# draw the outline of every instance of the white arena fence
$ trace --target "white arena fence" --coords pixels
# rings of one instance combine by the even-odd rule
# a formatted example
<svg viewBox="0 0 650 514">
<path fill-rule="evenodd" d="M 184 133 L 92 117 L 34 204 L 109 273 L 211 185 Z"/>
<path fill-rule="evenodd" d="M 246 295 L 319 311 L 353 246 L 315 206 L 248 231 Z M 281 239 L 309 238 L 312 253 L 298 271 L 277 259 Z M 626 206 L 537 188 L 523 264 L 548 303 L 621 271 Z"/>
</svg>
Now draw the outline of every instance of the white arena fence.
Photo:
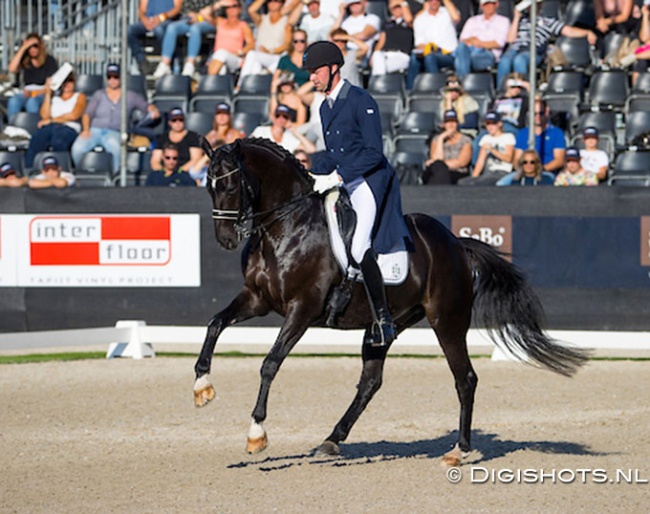
<svg viewBox="0 0 650 514">
<path fill-rule="evenodd" d="M 159 348 L 165 345 L 202 345 L 206 332 L 206 327 L 177 326 L 151 326 L 140 320 L 121 320 L 113 327 L 91 328 L 66 330 L 25 332 L 0 334 L 0 351 L 23 350 L 27 353 L 33 350 L 52 349 L 63 347 L 81 348 L 100 345 L 108 345 L 106 358 L 127 357 L 138 359 L 155 356 L 154 347 Z M 551 330 L 548 334 L 553 338 L 576 347 L 594 349 L 598 354 L 601 350 L 615 351 L 617 356 L 634 356 L 650 350 L 650 332 L 573 331 Z M 220 336 L 217 347 L 219 351 L 245 348 L 251 351 L 266 351 L 276 339 L 280 327 L 229 327 Z M 333 353 L 345 348 L 360 349 L 363 333 L 362 329 L 345 331 L 311 327 L 296 346 L 304 351 L 311 347 L 321 352 L 324 348 Z M 435 334 L 430 328 L 411 328 L 404 331 L 393 345 L 391 352 L 403 354 L 414 353 L 422 354 L 422 348 L 439 349 Z M 470 329 L 467 340 L 470 350 L 492 352 L 492 360 L 509 360 L 513 358 L 494 346 L 483 329 Z"/>
</svg>

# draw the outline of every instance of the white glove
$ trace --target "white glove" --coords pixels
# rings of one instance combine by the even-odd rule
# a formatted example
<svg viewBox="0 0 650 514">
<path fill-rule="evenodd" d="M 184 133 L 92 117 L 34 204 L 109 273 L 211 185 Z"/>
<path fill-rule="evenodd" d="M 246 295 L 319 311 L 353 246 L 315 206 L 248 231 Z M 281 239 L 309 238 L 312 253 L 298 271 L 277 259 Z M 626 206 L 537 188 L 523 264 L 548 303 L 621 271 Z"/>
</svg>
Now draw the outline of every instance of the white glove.
<svg viewBox="0 0 650 514">
<path fill-rule="evenodd" d="M 343 181 L 339 174 L 335 170 L 331 173 L 326 175 L 310 174 L 314 181 L 313 190 L 319 194 L 323 194 L 331 189 L 342 186 Z"/>
</svg>

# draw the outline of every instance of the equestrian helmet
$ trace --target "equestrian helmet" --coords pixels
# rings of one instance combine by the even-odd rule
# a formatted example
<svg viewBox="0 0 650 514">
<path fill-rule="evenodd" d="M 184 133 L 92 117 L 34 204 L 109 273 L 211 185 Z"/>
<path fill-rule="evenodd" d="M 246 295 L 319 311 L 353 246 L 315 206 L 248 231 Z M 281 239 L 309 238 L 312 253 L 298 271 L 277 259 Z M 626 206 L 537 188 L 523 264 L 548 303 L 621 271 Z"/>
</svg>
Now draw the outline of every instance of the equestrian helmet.
<svg viewBox="0 0 650 514">
<path fill-rule="evenodd" d="M 319 41 L 310 45 L 305 52 L 303 58 L 303 68 L 307 70 L 314 70 L 326 65 L 330 66 L 335 64 L 341 66 L 343 65 L 344 61 L 343 55 L 339 48 L 334 43 L 327 41 Z"/>
</svg>

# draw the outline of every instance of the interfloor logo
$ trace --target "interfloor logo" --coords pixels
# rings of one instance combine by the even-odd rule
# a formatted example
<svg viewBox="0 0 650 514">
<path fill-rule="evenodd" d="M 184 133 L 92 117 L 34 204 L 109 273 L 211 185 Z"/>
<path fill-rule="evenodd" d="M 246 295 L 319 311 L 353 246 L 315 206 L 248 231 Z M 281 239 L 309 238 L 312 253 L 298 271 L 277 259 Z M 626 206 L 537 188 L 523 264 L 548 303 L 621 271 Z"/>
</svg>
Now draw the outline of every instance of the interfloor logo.
<svg viewBox="0 0 650 514">
<path fill-rule="evenodd" d="M 113 265 L 154 265 L 163 266 L 171 260 L 171 241 L 170 216 L 147 217 L 143 216 L 123 217 L 98 216 L 68 217 L 44 216 L 33 218 L 29 226 L 30 248 L 30 261 L 32 266 L 90 266 Z"/>
<path fill-rule="evenodd" d="M 452 216 L 452 232 L 459 237 L 466 237 L 476 239 L 488 244 L 503 252 L 510 254 L 512 250 L 512 216 L 494 216 L 482 215 L 480 216 Z"/>
<path fill-rule="evenodd" d="M 641 266 L 650 266 L 650 216 L 642 216 L 641 219 L 641 245 L 640 243 L 641 251 Z"/>
</svg>

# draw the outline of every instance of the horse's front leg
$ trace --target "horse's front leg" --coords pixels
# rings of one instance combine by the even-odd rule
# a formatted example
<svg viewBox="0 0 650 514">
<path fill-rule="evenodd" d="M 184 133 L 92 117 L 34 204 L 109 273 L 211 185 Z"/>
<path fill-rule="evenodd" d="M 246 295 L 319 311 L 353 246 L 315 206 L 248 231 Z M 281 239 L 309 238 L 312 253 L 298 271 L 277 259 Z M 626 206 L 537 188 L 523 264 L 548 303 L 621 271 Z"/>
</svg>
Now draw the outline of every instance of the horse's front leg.
<svg viewBox="0 0 650 514">
<path fill-rule="evenodd" d="M 384 363 L 389 346 L 383 347 L 374 347 L 364 343 L 362 351 L 363 361 L 362 373 L 355 397 L 344 415 L 327 438 L 317 449 L 317 454 L 328 455 L 338 455 L 340 451 L 338 443 L 346 439 L 354 424 L 358 419 L 382 384 Z"/>
<path fill-rule="evenodd" d="M 256 453 L 265 449 L 269 443 L 266 432 L 262 425 L 267 416 L 267 405 L 271 384 L 284 360 L 308 328 L 311 316 L 303 311 L 294 310 L 292 313 L 288 314 L 275 342 L 263 362 L 261 369 L 261 382 L 256 404 L 252 414 L 252 421 L 248 436 L 247 447 L 247 453 Z"/>
<path fill-rule="evenodd" d="M 255 316 L 266 314 L 256 296 L 248 289 L 244 289 L 238 295 L 226 308 L 218 313 L 210 320 L 203 345 L 195 366 L 194 400 L 197 407 L 201 407 L 205 405 L 215 397 L 214 387 L 209 379 L 212 359 L 218 337 L 227 326 L 240 322 Z"/>
</svg>

